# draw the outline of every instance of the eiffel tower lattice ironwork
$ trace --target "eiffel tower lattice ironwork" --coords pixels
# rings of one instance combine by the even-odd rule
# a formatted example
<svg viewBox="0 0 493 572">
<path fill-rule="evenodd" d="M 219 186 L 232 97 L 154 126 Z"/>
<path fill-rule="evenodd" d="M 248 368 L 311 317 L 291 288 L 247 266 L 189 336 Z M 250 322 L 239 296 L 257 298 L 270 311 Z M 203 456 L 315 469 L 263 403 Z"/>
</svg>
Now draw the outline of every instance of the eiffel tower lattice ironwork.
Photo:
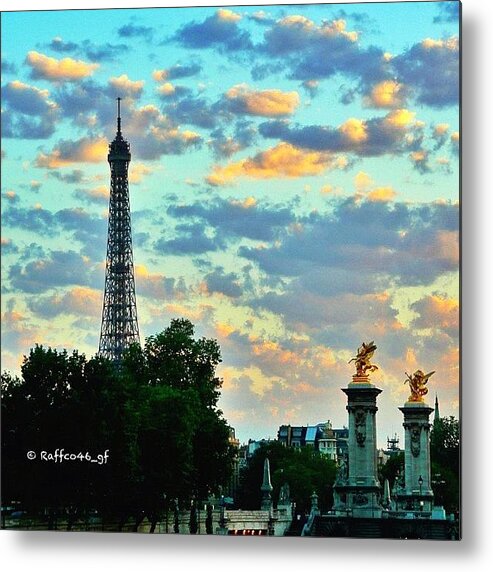
<svg viewBox="0 0 493 572">
<path fill-rule="evenodd" d="M 137 316 L 133 258 L 128 180 L 128 169 L 131 158 L 130 145 L 123 137 L 121 131 L 120 102 L 122 98 L 117 98 L 118 104 L 117 131 L 115 138 L 109 147 L 108 160 L 111 172 L 111 185 L 110 192 L 105 286 L 99 347 L 99 354 L 120 364 L 124 351 L 133 343 L 140 343 Z"/>
</svg>

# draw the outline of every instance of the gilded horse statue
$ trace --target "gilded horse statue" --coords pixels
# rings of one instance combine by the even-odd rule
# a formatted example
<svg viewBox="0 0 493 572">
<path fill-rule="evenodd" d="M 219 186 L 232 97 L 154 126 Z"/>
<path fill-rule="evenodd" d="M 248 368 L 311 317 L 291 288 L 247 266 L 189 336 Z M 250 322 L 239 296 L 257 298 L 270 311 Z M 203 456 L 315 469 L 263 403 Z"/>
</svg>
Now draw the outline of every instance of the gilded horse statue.
<svg viewBox="0 0 493 572">
<path fill-rule="evenodd" d="M 356 377 L 366 377 L 368 376 L 367 372 L 372 372 L 378 369 L 378 366 L 369 362 L 373 356 L 377 347 L 372 340 L 371 342 L 367 343 L 363 342 L 361 346 L 358 348 L 357 355 L 351 359 L 348 363 L 355 362 L 356 370 Z"/>
<path fill-rule="evenodd" d="M 424 402 L 424 396 L 428 393 L 428 389 L 426 386 L 428 379 L 436 372 L 434 371 L 426 374 L 421 370 L 418 369 L 414 374 L 410 375 L 405 371 L 407 378 L 403 383 L 409 383 L 411 394 L 407 401 L 412 402 Z"/>
</svg>

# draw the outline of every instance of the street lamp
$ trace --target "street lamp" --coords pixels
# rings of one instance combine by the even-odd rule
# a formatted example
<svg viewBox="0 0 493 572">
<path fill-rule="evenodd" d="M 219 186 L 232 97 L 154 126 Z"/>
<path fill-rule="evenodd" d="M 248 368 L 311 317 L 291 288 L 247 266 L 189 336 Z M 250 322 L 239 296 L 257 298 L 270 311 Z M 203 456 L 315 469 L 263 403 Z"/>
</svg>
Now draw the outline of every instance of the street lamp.
<svg viewBox="0 0 493 572">
<path fill-rule="evenodd" d="M 421 475 L 420 475 L 418 480 L 420 496 L 421 498 L 422 492 L 423 479 Z"/>
</svg>

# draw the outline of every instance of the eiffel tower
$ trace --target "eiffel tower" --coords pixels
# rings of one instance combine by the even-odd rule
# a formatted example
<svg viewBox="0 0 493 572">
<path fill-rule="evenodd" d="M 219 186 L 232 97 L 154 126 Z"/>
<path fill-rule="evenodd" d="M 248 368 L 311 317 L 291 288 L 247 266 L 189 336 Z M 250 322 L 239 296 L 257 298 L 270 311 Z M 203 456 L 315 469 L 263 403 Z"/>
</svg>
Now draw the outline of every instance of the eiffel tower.
<svg viewBox="0 0 493 572">
<path fill-rule="evenodd" d="M 140 343 L 137 316 L 132 245 L 128 177 L 128 169 L 131 158 L 130 145 L 122 136 L 121 128 L 120 105 L 121 98 L 117 98 L 118 105 L 117 132 L 115 138 L 109 147 L 108 161 L 110 166 L 111 175 L 105 284 L 101 330 L 98 354 L 120 364 L 123 352 L 133 343 Z"/>
</svg>

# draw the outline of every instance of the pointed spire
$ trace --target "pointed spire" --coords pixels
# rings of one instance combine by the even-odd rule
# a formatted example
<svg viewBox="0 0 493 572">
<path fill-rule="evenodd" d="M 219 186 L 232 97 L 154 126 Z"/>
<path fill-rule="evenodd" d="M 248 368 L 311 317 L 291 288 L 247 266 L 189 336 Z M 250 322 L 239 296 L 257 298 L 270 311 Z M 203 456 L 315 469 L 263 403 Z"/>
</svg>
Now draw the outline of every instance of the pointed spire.
<svg viewBox="0 0 493 572">
<path fill-rule="evenodd" d="M 117 97 L 117 107 L 118 111 L 117 116 L 117 135 L 121 135 L 121 125 L 120 106 L 121 98 L 119 97 Z"/>
<path fill-rule="evenodd" d="M 261 489 L 263 492 L 266 491 L 271 492 L 273 489 L 271 482 L 270 469 L 270 463 L 268 457 L 266 457 L 264 462 L 263 481 Z"/>
<path fill-rule="evenodd" d="M 434 424 L 435 424 L 440 421 L 439 405 L 437 393 L 435 396 L 435 405 L 434 420 Z"/>
<path fill-rule="evenodd" d="M 273 489 L 271 482 L 270 469 L 270 465 L 269 460 L 266 456 L 264 463 L 263 482 L 261 488 L 262 495 L 261 510 L 267 510 L 269 511 L 273 509 L 271 493 Z"/>
</svg>

